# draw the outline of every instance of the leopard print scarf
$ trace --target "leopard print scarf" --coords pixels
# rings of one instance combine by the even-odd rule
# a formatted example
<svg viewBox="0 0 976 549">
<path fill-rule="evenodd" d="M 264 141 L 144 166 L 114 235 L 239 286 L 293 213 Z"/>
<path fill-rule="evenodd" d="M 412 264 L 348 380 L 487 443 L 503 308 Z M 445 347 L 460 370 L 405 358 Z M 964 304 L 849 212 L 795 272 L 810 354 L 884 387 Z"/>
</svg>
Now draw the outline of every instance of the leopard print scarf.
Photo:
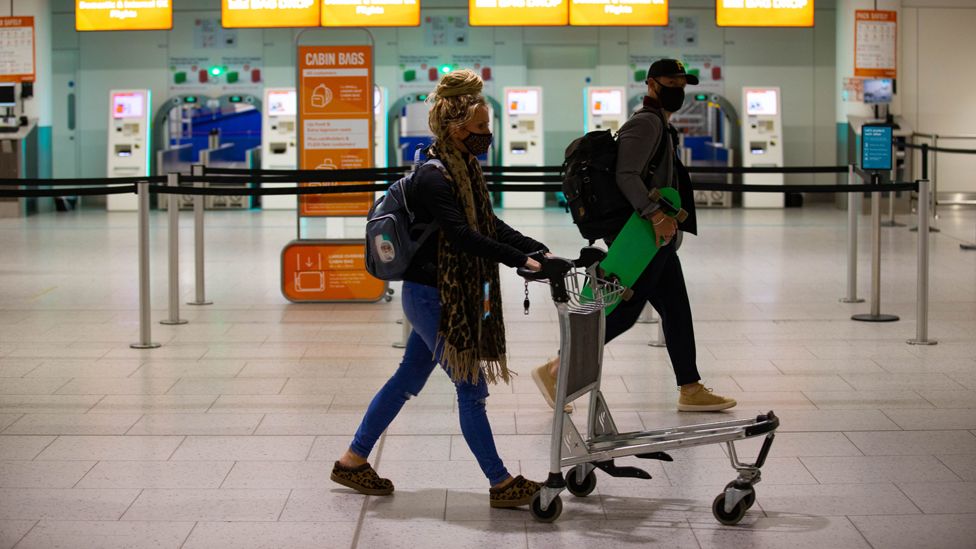
<svg viewBox="0 0 976 549">
<path fill-rule="evenodd" d="M 510 382 L 510 373 L 507 366 L 505 336 L 501 302 L 498 265 L 492 261 L 465 253 L 445 238 L 440 238 L 438 253 L 438 286 L 441 308 L 437 345 L 442 351 L 442 361 L 453 381 L 477 384 L 482 374 L 488 383 Z M 471 228 L 490 238 L 497 238 L 491 201 L 480 166 L 476 158 L 470 157 L 466 160 L 460 151 L 444 143 L 436 143 L 431 150 L 431 155 L 441 160 L 446 167 L 455 197 L 462 207 Z"/>
</svg>

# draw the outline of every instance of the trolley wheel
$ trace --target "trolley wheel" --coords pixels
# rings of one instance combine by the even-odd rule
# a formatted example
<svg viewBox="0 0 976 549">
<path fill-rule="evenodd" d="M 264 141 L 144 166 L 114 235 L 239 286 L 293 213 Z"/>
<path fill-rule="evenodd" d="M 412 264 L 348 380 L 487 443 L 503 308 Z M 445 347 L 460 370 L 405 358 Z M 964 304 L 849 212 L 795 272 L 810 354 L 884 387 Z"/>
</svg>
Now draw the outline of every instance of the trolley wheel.
<svg viewBox="0 0 976 549">
<path fill-rule="evenodd" d="M 391 302 L 392 302 L 393 298 L 392 295 L 388 295 L 384 296 L 384 301 L 388 303 Z"/>
<path fill-rule="evenodd" d="M 554 522 L 561 515 L 562 509 L 562 502 L 560 497 L 558 496 L 551 502 L 547 509 L 543 511 L 541 507 L 541 493 L 537 493 L 534 497 L 529 508 L 534 519 L 539 522 L 548 523 Z"/>
<path fill-rule="evenodd" d="M 745 515 L 747 508 L 745 499 L 741 500 L 733 509 L 731 513 L 726 513 L 724 508 L 725 504 L 725 493 L 723 492 L 714 499 L 712 507 L 713 514 L 720 523 L 731 526 L 739 523 Z"/>
<path fill-rule="evenodd" d="M 566 479 L 568 491 L 573 495 L 577 497 L 585 497 L 592 493 L 596 486 L 597 482 L 596 476 L 594 471 L 590 471 L 584 478 L 582 482 L 577 482 L 577 475 L 575 466 L 568 474 Z"/>
<path fill-rule="evenodd" d="M 753 506 L 756 500 L 756 496 L 755 489 L 752 487 L 750 491 L 741 501 L 745 503 L 745 506 L 747 510 Z M 728 483 L 725 488 L 727 489 L 734 486 L 735 482 L 734 481 Z"/>
</svg>

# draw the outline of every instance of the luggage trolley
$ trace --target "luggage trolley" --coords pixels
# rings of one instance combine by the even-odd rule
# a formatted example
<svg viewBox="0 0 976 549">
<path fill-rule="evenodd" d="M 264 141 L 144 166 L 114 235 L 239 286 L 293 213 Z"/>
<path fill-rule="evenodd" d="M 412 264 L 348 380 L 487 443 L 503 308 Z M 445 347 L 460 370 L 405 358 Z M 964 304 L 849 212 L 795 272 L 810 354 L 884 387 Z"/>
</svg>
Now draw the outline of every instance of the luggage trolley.
<svg viewBox="0 0 976 549">
<path fill-rule="evenodd" d="M 595 469 L 600 469 L 611 476 L 650 479 L 650 474 L 637 467 L 615 466 L 614 458 L 630 456 L 673 462 L 666 450 L 720 443 L 727 444 L 731 464 L 738 474 L 713 501 L 712 511 L 718 521 L 727 525 L 737 524 L 756 500 L 754 485 L 761 480 L 761 469 L 768 455 L 779 420 L 772 411 L 755 418 L 716 422 L 645 431 L 619 433 L 600 389 L 605 326 L 604 309 L 620 300 L 627 289 L 611 280 L 605 280 L 597 264 L 607 255 L 605 251 L 596 247 L 584 247 L 579 259 L 541 258 L 542 270 L 534 273 L 521 268 L 518 273 L 528 281 L 548 282 L 559 317 L 561 366 L 558 374 L 551 442 L 550 472 L 546 483 L 531 503 L 531 514 L 539 522 L 553 522 L 560 516 L 562 509 L 561 493 L 565 488 L 576 497 L 586 497 L 596 487 Z M 586 438 L 582 436 L 564 409 L 565 405 L 588 394 L 590 399 Z M 764 435 L 765 439 L 755 463 L 740 463 L 733 441 Z M 572 467 L 564 479 L 561 470 Z M 585 297 L 583 290 L 587 285 L 591 289 Z"/>
</svg>

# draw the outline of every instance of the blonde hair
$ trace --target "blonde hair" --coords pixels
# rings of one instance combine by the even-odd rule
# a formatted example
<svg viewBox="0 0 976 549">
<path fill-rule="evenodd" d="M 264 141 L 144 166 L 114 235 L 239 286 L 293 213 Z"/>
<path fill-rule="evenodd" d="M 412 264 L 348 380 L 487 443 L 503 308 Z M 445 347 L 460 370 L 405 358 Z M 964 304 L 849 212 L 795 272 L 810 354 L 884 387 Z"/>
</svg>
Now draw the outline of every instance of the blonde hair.
<svg viewBox="0 0 976 549">
<path fill-rule="evenodd" d="M 452 129 L 462 127 L 471 121 L 479 107 L 487 107 L 486 99 L 481 95 L 484 84 L 481 78 L 471 70 L 463 69 L 454 71 L 444 76 L 433 93 L 428 96 L 427 101 L 431 106 L 428 121 L 429 126 L 436 140 L 444 144 L 450 144 L 450 133 Z"/>
</svg>

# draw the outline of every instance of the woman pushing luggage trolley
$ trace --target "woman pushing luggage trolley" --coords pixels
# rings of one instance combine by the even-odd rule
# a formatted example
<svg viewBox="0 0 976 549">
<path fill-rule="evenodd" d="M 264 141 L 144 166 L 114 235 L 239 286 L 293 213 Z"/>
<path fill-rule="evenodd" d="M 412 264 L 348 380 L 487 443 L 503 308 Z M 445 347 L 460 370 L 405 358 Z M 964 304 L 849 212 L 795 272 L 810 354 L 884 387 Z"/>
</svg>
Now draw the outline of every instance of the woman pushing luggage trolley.
<svg viewBox="0 0 976 549">
<path fill-rule="evenodd" d="M 672 461 L 667 450 L 720 443 L 726 443 L 732 467 L 739 473 L 714 500 L 712 510 L 717 520 L 726 525 L 737 524 L 756 500 L 754 485 L 761 480 L 761 469 L 768 455 L 779 421 L 772 411 L 752 419 L 733 420 L 644 431 L 619 433 L 601 391 L 605 311 L 618 303 L 626 289 L 614 280 L 609 280 L 599 266 L 608 253 L 598 247 L 584 247 L 576 260 L 539 257 L 543 269 L 536 272 L 518 269 L 524 279 L 549 283 L 559 320 L 561 366 L 558 372 L 550 453 L 550 471 L 547 481 L 532 501 L 531 514 L 540 522 L 553 522 L 561 515 L 562 503 L 559 494 L 566 488 L 576 497 L 586 497 L 596 486 L 595 468 L 612 476 L 649 479 L 650 475 L 640 468 L 614 465 L 614 458 L 632 456 L 639 458 Z M 583 437 L 564 409 L 566 405 L 586 394 L 590 397 L 586 433 Z M 766 436 L 755 463 L 740 463 L 733 442 L 759 436 Z M 571 468 L 564 479 L 562 468 Z"/>
</svg>

